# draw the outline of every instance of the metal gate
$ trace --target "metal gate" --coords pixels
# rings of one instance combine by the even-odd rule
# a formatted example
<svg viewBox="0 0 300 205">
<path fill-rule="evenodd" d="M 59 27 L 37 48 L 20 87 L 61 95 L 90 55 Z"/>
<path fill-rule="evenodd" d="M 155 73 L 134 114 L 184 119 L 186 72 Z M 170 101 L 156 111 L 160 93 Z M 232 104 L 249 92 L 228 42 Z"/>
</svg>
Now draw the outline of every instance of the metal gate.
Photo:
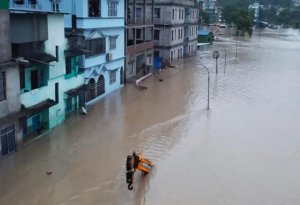
<svg viewBox="0 0 300 205">
<path fill-rule="evenodd" d="M 2 156 L 7 155 L 15 151 L 16 146 L 15 139 L 15 130 L 14 125 L 13 125 L 1 130 L 1 154 Z"/>
<path fill-rule="evenodd" d="M 105 83 L 104 76 L 102 75 L 100 75 L 98 79 L 97 86 L 97 96 L 99 96 L 105 93 Z"/>
<path fill-rule="evenodd" d="M 88 83 L 88 88 L 86 93 L 86 97 L 87 101 L 91 101 L 92 100 L 96 97 L 95 94 L 96 85 L 95 84 L 95 80 L 92 78 L 91 78 Z"/>
</svg>

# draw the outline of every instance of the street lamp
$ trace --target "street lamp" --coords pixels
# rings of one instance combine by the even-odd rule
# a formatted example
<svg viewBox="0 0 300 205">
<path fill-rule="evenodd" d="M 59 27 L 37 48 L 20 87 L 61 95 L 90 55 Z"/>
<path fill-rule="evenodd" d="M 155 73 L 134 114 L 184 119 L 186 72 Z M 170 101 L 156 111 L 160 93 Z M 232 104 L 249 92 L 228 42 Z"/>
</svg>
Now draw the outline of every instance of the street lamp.
<svg viewBox="0 0 300 205">
<path fill-rule="evenodd" d="M 224 64 L 224 75 L 226 73 L 227 59 L 227 52 L 226 47 L 223 46 L 224 51 L 225 55 L 224 60 L 225 61 Z"/>
<path fill-rule="evenodd" d="M 208 90 L 207 105 L 207 109 L 210 109 L 209 102 L 210 104 L 210 73 L 208 68 L 204 65 L 200 63 L 201 64 L 195 64 L 201 66 L 207 71 L 208 79 Z"/>
</svg>

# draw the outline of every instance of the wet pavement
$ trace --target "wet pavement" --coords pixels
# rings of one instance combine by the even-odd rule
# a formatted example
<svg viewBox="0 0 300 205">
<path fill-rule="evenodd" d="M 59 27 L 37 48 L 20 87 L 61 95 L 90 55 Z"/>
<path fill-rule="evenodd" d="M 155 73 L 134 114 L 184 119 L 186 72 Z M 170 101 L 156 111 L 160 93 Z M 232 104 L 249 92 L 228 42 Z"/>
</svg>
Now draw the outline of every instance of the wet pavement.
<svg viewBox="0 0 300 205">
<path fill-rule="evenodd" d="M 300 33 L 294 30 L 256 32 L 252 38 L 247 40 L 222 37 L 210 49 L 198 53 L 196 57 L 190 58 L 176 68 L 163 71 L 160 76 L 165 81 L 161 82 L 152 77 L 142 84 L 149 89 L 140 91 L 130 84 L 106 97 L 97 104 L 88 108 L 88 115 L 72 117 L 45 136 L 22 149 L 17 153 L 0 161 L 0 204 L 26 205 L 113 204 L 132 205 L 177 204 L 230 205 L 288 205 L 300 203 L 300 58 Z M 125 181 L 125 157 L 133 150 L 139 151 L 155 163 L 155 169 L 146 177 L 142 177 L 140 173 L 135 174 L 134 191 L 128 191 Z M 207 75 L 202 66 L 193 65 L 199 61 L 206 65 L 211 71 L 210 105 L 211 109 L 207 111 Z M 221 55 L 219 61 L 219 75 L 215 75 L 215 62 L 212 58 L 213 50 L 219 50 Z M 226 74 L 224 72 L 224 47 L 227 52 Z M 50 175 L 45 174 L 50 169 L 54 173 Z M 236 44 L 238 53 L 235 58 Z"/>
</svg>

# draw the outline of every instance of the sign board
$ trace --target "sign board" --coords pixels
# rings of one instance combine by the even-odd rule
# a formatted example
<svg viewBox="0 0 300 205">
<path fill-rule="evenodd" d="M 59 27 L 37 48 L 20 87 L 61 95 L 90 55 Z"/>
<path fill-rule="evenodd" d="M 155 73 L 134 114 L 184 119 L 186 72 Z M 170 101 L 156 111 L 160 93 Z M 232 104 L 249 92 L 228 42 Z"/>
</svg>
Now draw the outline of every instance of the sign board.
<svg viewBox="0 0 300 205">
<path fill-rule="evenodd" d="M 219 57 L 219 52 L 218 51 L 214 51 L 213 53 L 213 57 L 216 59 L 220 58 Z"/>
</svg>

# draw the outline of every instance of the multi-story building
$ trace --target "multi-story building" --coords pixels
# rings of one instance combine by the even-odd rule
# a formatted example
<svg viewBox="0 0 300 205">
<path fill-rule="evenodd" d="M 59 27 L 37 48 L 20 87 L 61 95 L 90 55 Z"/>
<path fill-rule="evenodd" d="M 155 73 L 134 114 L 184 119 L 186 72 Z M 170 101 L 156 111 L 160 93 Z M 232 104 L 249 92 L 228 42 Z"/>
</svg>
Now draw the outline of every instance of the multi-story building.
<svg viewBox="0 0 300 205">
<path fill-rule="evenodd" d="M 123 84 L 125 78 L 124 73 L 125 50 L 124 43 L 124 0 L 65 0 L 59 1 L 45 0 L 44 6 L 55 10 L 59 10 L 74 15 L 65 15 L 66 29 L 67 32 L 76 32 L 76 36 L 82 36 L 83 43 L 86 51 L 88 51 L 79 63 L 79 69 L 84 72 L 84 82 L 86 86 L 86 100 L 87 104 L 91 104 L 110 92 L 120 88 Z"/>
<path fill-rule="evenodd" d="M 209 21 L 211 24 L 219 22 L 220 19 L 219 14 L 220 9 L 219 8 L 217 4 L 217 0 L 202 0 L 202 4 L 203 8 L 204 11 L 209 14 Z"/>
<path fill-rule="evenodd" d="M 64 14 L 57 12 L 44 11 L 42 1 L 20 0 L 21 1 L 10 0 L 11 32 L 12 55 L 19 63 L 19 97 L 21 98 L 22 110 L 22 123 L 24 138 L 27 139 L 35 136 L 59 124 L 66 118 L 67 114 L 80 105 L 84 107 L 84 91 L 83 87 L 84 81 L 84 72 L 79 67 L 81 61 L 82 63 L 84 57 L 85 51 L 77 46 L 70 44 L 71 40 L 69 40 L 72 36 L 65 38 Z"/>
<path fill-rule="evenodd" d="M 193 53 L 197 50 L 197 38 L 198 24 L 199 10 L 195 6 L 195 0 L 188 0 L 184 1 L 180 0 L 155 0 L 154 17 L 155 28 L 154 33 L 155 47 L 154 56 L 158 56 L 163 58 L 163 60 L 173 61 L 182 57 L 187 56 Z"/>
<path fill-rule="evenodd" d="M 249 10 L 253 12 L 254 18 L 253 20 L 256 21 L 260 20 L 259 19 L 260 4 L 256 1 L 255 3 L 249 5 Z"/>
<path fill-rule="evenodd" d="M 15 151 L 16 147 L 16 142 L 20 141 L 22 134 L 22 128 L 20 125 L 19 119 L 21 116 L 20 87 L 19 74 L 18 66 L 16 62 L 12 62 L 10 32 L 10 16 L 8 8 L 8 0 L 1 0 L 0 5 L 0 148 L 1 156 L 7 155 Z"/>
<path fill-rule="evenodd" d="M 126 21 L 125 19 L 126 29 L 126 78 L 129 78 L 133 76 L 138 77 L 142 76 L 150 72 L 153 61 L 154 43 L 153 36 L 154 26 L 153 22 L 154 0 L 126 0 L 125 7 Z"/>
</svg>

